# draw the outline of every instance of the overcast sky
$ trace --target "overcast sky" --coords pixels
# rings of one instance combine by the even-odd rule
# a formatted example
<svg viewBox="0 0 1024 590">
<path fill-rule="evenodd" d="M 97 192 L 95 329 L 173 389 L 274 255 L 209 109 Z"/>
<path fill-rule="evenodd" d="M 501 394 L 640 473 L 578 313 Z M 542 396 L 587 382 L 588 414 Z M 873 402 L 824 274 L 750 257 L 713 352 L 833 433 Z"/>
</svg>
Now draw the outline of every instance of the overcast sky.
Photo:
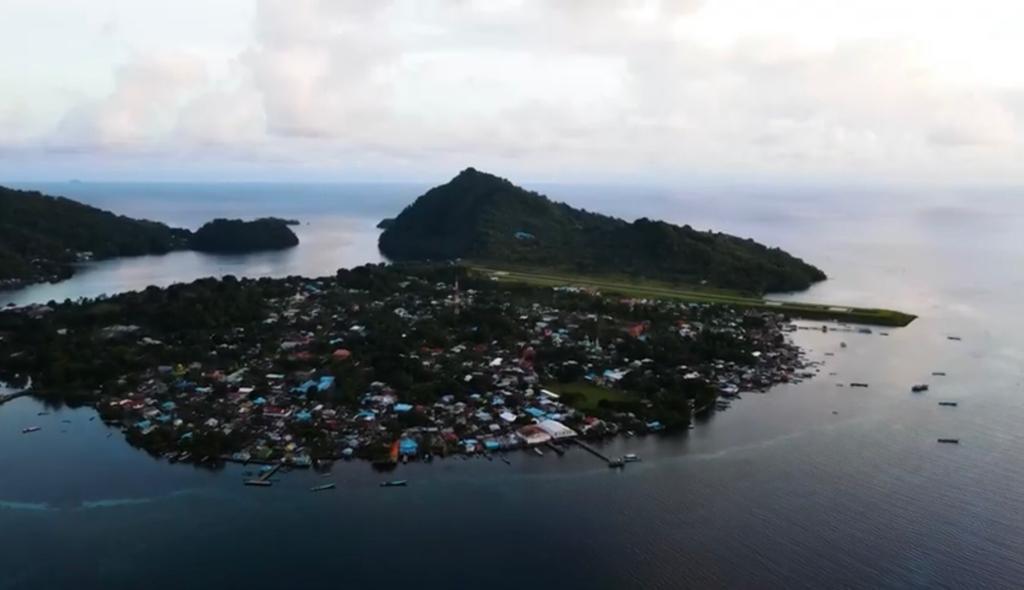
<svg viewBox="0 0 1024 590">
<path fill-rule="evenodd" d="M 442 180 L 469 165 L 530 181 L 674 182 L 682 179 L 930 183 L 1024 182 L 1024 34 L 1024 2 L 1017 0 L 284 0 L 4 0 L 0 5 L 0 180 L 90 179 L 227 180 Z"/>
</svg>

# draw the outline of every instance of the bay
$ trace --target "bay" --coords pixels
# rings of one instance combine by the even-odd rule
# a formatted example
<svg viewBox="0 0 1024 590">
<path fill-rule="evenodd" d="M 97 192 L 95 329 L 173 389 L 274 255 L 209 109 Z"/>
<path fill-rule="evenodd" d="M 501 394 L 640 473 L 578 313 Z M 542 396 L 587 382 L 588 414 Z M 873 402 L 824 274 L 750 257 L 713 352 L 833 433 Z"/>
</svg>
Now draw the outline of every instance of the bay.
<svg viewBox="0 0 1024 590">
<path fill-rule="evenodd" d="M 1024 577 L 1024 433 L 1024 324 L 1018 295 L 1024 292 L 1024 203 L 1013 193 L 990 190 L 935 191 L 848 189 L 825 194 L 806 188 L 727 187 L 680 190 L 618 187 L 535 186 L 554 198 L 628 217 L 644 215 L 725 231 L 776 244 L 822 267 L 832 278 L 806 292 L 779 297 L 898 308 L 921 316 L 907 328 L 857 333 L 805 329 L 793 337 L 822 363 L 820 375 L 803 383 L 780 386 L 763 395 L 749 394 L 682 435 L 609 440 L 610 453 L 636 452 L 645 459 L 621 472 L 610 470 L 586 453 L 510 455 L 510 463 L 455 459 L 400 467 L 396 474 L 381 476 L 362 463 L 341 463 L 333 471 L 336 490 L 310 495 L 307 488 L 327 480 L 309 472 L 291 472 L 271 489 L 244 488 L 237 466 L 216 472 L 160 462 L 129 446 L 88 409 L 53 408 L 27 397 L 0 407 L 0 588 L 275 587 L 326 585 L 354 588 L 566 587 L 1015 588 Z M 40 187 L 123 213 L 194 227 L 212 216 L 298 216 L 303 244 L 290 253 L 231 258 L 186 253 L 97 263 L 67 282 L 8 293 L 1 300 L 21 303 L 88 296 L 221 274 L 244 276 L 325 275 L 342 266 L 377 260 L 375 223 L 396 213 L 425 187 L 409 185 L 71 185 Z M 408 488 L 377 488 L 383 477 L 409 479 Z M 937 437 L 959 437 L 961 445 L 937 445 Z M 918 381 L 932 385 L 924 395 L 909 392 Z M 41 426 L 39 433 L 20 434 L 25 426 Z M 868 389 L 849 389 L 853 381 L 868 382 Z"/>
</svg>

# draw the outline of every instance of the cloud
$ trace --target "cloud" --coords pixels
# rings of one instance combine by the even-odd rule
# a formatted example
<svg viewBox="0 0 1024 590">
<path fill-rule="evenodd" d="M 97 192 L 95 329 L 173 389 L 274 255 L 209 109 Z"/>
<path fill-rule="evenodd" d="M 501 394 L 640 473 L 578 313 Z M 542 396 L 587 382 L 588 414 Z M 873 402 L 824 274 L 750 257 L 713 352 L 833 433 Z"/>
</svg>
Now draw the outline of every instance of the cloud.
<svg viewBox="0 0 1024 590">
<path fill-rule="evenodd" d="M 472 163 L 492 165 L 511 174 L 552 178 L 726 176 L 928 178 L 1021 177 L 1023 92 L 951 76 L 935 59 L 934 45 L 921 42 L 947 30 L 947 24 L 912 20 L 904 9 L 890 31 L 879 30 L 875 20 L 859 20 L 839 3 L 833 16 L 824 8 L 790 14 L 783 6 L 776 15 L 752 0 L 702 2 L 695 0 L 342 0 L 261 0 L 256 7 L 247 46 L 229 59 L 190 50 L 133 56 L 117 70 L 110 92 L 71 105 L 49 133 L 35 139 L 52 150 L 92 150 L 193 156 L 227 162 L 272 162 L 328 176 L 352 169 L 431 176 Z M 883 6 L 869 1 L 864 14 L 876 14 Z"/>
<path fill-rule="evenodd" d="M 162 135 L 174 126 L 184 100 L 191 94 L 203 88 L 208 79 L 202 60 L 183 55 L 146 57 L 122 67 L 116 73 L 114 88 L 107 96 L 77 104 L 62 117 L 48 142 L 54 148 L 60 150 L 75 150 L 121 148 L 136 148 L 161 139 Z"/>
</svg>

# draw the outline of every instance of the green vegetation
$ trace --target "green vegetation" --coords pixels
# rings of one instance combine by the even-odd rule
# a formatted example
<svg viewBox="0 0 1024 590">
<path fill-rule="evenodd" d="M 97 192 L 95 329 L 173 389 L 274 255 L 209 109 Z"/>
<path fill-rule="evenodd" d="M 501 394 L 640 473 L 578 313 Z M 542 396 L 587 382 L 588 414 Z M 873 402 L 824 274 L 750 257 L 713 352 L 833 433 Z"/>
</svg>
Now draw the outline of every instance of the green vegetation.
<svg viewBox="0 0 1024 590">
<path fill-rule="evenodd" d="M 620 390 L 597 386 L 586 382 L 578 381 L 570 383 L 550 383 L 545 385 L 546 388 L 558 394 L 562 402 L 583 411 L 593 413 L 597 411 L 602 405 L 606 405 L 638 399 L 636 395 L 631 395 Z"/>
<path fill-rule="evenodd" d="M 166 253 L 174 250 L 193 249 L 208 252 L 244 252 L 292 247 L 298 243 L 298 237 L 286 226 L 298 223 L 294 220 L 267 218 L 249 222 L 237 220 L 217 220 L 207 224 L 194 234 L 187 229 L 173 228 L 161 223 L 121 216 L 62 197 L 54 197 L 31 191 L 21 191 L 0 187 L 0 289 L 35 282 L 66 279 L 74 273 L 74 263 L 116 257 Z"/>
<path fill-rule="evenodd" d="M 29 281 L 64 278 L 72 274 L 71 264 L 79 260 L 162 253 L 186 247 L 189 234 L 188 230 L 172 228 L 160 223 L 124 217 L 64 198 L 47 196 L 37 192 L 21 191 L 0 187 L 0 281 Z"/>
<path fill-rule="evenodd" d="M 288 221 L 272 218 L 265 218 L 247 222 L 239 219 L 216 219 L 203 225 L 192 237 L 189 243 L 192 249 L 204 252 L 231 253 L 240 253 L 264 250 L 284 249 L 296 246 L 299 242 L 298 238 L 288 226 Z"/>
<path fill-rule="evenodd" d="M 528 272 L 517 270 L 504 270 L 473 265 L 467 265 L 473 271 L 488 275 L 500 281 L 515 282 L 539 286 L 571 286 L 599 290 L 605 293 L 613 293 L 636 298 L 673 299 L 699 303 L 714 303 L 739 307 L 775 310 L 796 317 L 811 319 L 831 319 L 853 323 L 899 327 L 906 326 L 914 320 L 917 316 L 893 310 L 865 308 L 785 301 L 776 301 L 744 296 L 740 294 L 719 289 L 695 288 L 686 289 L 655 281 L 608 277 L 597 277 L 557 273 L 553 271 Z"/>
<path fill-rule="evenodd" d="M 644 218 L 631 222 L 574 208 L 515 186 L 510 181 L 469 168 L 445 185 L 431 189 L 384 226 L 379 244 L 382 253 L 394 260 L 439 260 L 468 259 L 491 264 L 554 268 L 566 272 L 584 274 L 618 273 L 635 277 L 647 277 L 664 281 L 708 285 L 755 293 L 804 289 L 826 277 L 822 271 L 777 248 L 770 248 L 751 240 L 716 232 L 708 232 Z"/>
</svg>

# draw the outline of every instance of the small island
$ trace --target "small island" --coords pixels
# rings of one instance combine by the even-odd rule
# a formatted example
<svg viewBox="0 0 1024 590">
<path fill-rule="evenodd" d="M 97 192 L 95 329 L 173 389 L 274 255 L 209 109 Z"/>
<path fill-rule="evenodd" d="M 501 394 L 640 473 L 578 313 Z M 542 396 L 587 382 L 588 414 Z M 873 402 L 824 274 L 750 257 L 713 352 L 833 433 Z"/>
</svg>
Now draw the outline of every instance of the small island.
<svg viewBox="0 0 1024 590">
<path fill-rule="evenodd" d="M 219 253 L 244 253 L 257 251 L 287 249 L 298 245 L 299 239 L 289 227 L 287 221 L 273 218 L 263 218 L 252 221 L 244 221 L 240 219 L 217 219 L 203 225 L 191 237 L 189 244 L 191 249 L 202 252 Z"/>
</svg>

